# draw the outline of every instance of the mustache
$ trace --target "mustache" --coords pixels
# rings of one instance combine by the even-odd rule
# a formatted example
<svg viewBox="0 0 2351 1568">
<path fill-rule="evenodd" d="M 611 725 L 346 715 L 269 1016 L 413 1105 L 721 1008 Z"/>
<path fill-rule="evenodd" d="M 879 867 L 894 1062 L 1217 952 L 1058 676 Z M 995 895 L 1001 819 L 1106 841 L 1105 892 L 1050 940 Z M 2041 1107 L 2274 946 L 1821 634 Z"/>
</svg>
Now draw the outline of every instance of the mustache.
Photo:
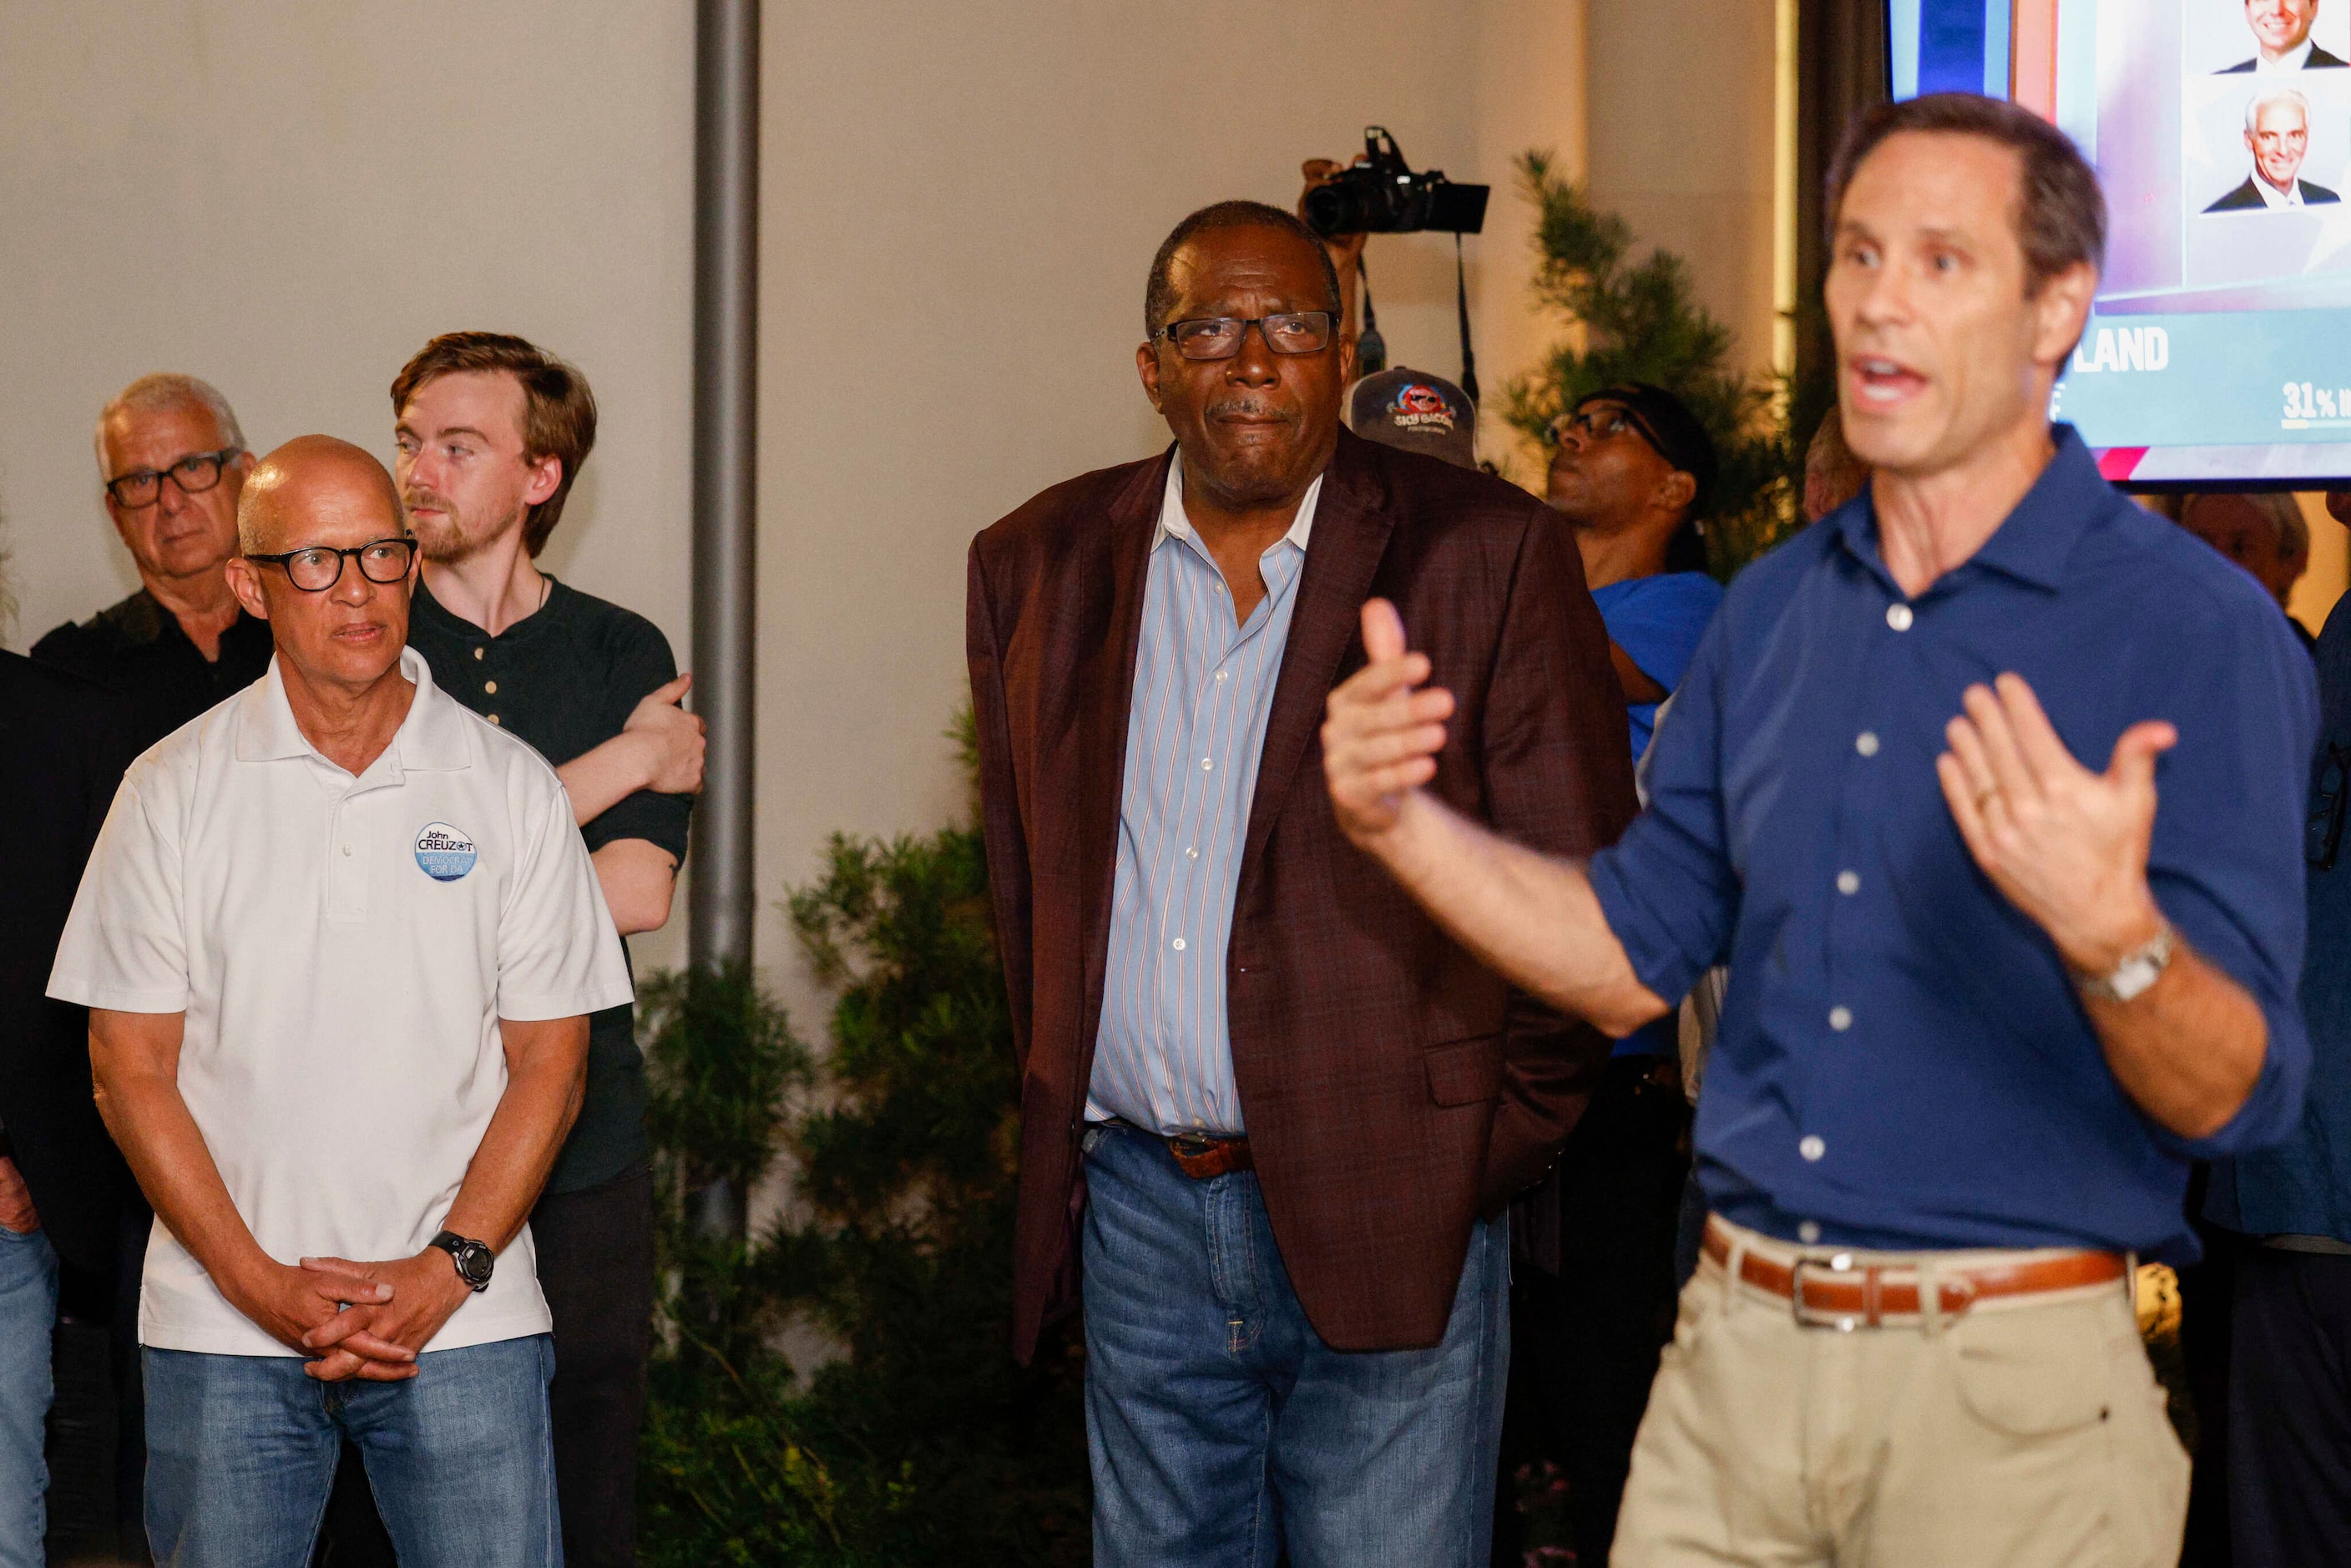
<svg viewBox="0 0 2351 1568">
<path fill-rule="evenodd" d="M 413 510 L 421 507 L 454 514 L 455 508 L 447 498 L 427 489 L 412 487 L 402 492 L 402 499 L 404 507 Z"/>
<path fill-rule="evenodd" d="M 1301 416 L 1298 410 L 1280 406 L 1264 398 L 1245 394 L 1238 394 L 1221 398 L 1211 402 L 1204 409 L 1204 417 L 1210 419 L 1232 419 L 1270 420 L 1295 423 Z"/>
</svg>

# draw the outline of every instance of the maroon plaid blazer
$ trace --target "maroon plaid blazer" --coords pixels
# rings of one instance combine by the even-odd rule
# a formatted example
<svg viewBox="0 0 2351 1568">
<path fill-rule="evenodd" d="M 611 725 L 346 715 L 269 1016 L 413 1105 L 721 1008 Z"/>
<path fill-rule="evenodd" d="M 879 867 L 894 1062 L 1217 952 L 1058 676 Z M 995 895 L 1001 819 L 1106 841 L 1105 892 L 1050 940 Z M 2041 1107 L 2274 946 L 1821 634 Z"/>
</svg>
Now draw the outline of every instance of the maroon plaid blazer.
<svg viewBox="0 0 2351 1568">
<path fill-rule="evenodd" d="M 1328 691 L 1364 663 L 1358 607 L 1374 594 L 1397 602 L 1413 642 L 1459 702 L 1431 789 L 1514 839 L 1562 854 L 1587 855 L 1612 841 L 1635 811 L 1624 700 L 1567 524 L 1513 486 L 1342 434 L 1322 490 L 1267 729 L 1239 873 L 1228 970 L 1234 1071 L 1272 1230 L 1303 1309 L 1327 1344 L 1351 1352 L 1434 1345 L 1447 1325 L 1472 1222 L 1544 1175 L 1606 1061 L 1607 1041 L 1514 991 L 1454 943 L 1338 828 L 1322 770 L 1319 737 Z M 1168 455 L 1058 485 L 982 532 L 970 549 L 967 622 L 991 889 L 1022 1074 L 1015 1333 L 1024 1360 L 1050 1318 L 1076 1305 L 1075 1224 L 1082 1202 L 1081 1124 L 1102 1000 L 1131 693 L 1147 570 Z"/>
</svg>

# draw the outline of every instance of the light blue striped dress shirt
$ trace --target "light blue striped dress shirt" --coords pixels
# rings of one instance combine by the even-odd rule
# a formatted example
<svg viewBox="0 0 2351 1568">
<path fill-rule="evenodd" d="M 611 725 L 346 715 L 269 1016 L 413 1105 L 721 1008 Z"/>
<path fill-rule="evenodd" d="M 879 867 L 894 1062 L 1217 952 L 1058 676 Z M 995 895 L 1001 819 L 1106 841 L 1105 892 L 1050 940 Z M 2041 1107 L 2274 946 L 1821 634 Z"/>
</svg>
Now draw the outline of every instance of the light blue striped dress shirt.
<svg viewBox="0 0 2351 1568">
<path fill-rule="evenodd" d="M 1163 1134 L 1245 1132 L 1232 1066 L 1228 1020 L 1227 959 L 1237 883 L 1260 755 L 1322 484 L 1311 485 L 1288 533 L 1259 558 L 1267 596 L 1239 626 L 1221 572 L 1184 513 L 1180 462 L 1172 463 L 1149 562 L 1130 713 L 1104 998 L 1087 1108 L 1089 1120 L 1117 1118 Z"/>
</svg>

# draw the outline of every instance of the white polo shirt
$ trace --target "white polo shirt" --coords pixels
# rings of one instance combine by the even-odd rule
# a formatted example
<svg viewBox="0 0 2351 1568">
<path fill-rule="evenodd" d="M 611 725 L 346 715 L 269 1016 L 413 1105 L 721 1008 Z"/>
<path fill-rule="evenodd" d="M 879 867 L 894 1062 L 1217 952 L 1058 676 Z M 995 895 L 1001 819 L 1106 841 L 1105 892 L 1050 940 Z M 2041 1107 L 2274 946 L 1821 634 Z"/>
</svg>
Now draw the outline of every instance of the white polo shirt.
<svg viewBox="0 0 2351 1568">
<path fill-rule="evenodd" d="M 59 999 L 119 1011 L 186 1014 L 177 1083 L 238 1210 L 265 1252 L 288 1265 L 309 1254 L 375 1261 L 415 1255 L 441 1228 L 508 1081 L 497 1024 L 582 1015 L 632 999 L 619 939 L 560 782 L 538 753 L 435 690 L 423 657 L 403 650 L 401 668 L 416 687 L 410 711 L 384 753 L 356 779 L 310 747 L 290 712 L 277 669 L 155 745 L 129 770 L 98 840 L 58 949 L 47 993 Z M 147 1346 L 227 1354 L 294 1355 L 229 1303 L 189 1252 L 158 1222 L 146 1256 L 140 1339 Z M 459 1348 L 549 1330 L 528 1228 L 498 1259 L 491 1287 L 462 1305 L 424 1350 Z"/>
</svg>

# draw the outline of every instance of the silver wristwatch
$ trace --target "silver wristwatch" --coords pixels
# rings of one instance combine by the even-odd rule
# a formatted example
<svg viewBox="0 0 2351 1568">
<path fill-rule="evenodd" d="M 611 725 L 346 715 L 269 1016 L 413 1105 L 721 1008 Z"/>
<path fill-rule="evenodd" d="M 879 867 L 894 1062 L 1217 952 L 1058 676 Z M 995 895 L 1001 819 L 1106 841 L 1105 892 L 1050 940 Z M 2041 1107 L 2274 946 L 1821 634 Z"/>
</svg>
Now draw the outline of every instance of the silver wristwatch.
<svg viewBox="0 0 2351 1568">
<path fill-rule="evenodd" d="M 2077 977 L 2078 988 L 2085 996 L 2116 1002 L 2128 1002 L 2154 986 L 2174 956 L 2177 945 L 2175 929 L 2167 922 L 2159 933 L 2146 944 L 2124 956 L 2111 971 L 2105 976 Z"/>
</svg>

